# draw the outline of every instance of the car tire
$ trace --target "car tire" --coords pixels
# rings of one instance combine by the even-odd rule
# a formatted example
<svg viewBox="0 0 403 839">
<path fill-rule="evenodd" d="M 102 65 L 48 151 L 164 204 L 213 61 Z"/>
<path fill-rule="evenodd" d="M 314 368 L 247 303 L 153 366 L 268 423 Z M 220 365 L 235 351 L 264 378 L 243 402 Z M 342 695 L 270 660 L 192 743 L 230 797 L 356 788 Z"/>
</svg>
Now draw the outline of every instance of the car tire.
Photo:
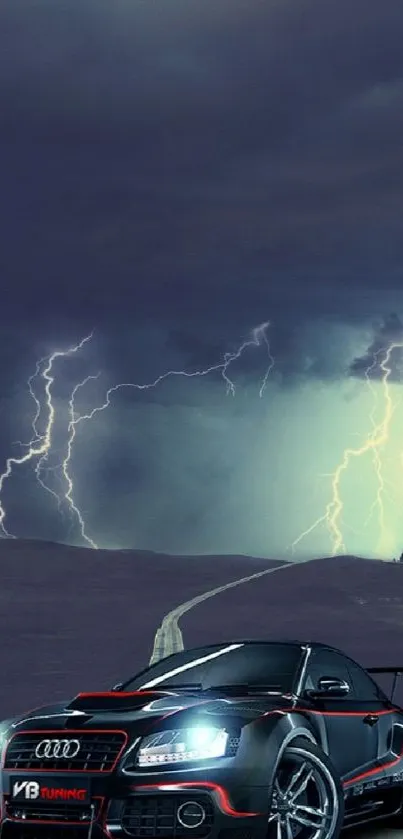
<svg viewBox="0 0 403 839">
<path fill-rule="evenodd" d="M 270 805 L 267 839 L 323 839 L 339 839 L 344 819 L 344 794 L 340 779 L 329 757 L 315 743 L 303 738 L 297 738 L 286 747 L 280 758 L 275 774 Z"/>
</svg>

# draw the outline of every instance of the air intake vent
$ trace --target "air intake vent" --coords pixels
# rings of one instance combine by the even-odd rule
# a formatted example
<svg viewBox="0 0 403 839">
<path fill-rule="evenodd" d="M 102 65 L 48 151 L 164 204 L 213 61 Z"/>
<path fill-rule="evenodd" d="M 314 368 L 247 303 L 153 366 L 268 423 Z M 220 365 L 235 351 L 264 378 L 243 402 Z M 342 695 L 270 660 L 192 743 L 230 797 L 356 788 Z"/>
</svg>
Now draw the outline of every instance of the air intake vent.
<svg viewBox="0 0 403 839">
<path fill-rule="evenodd" d="M 226 756 L 231 757 L 235 756 L 238 750 L 239 745 L 240 741 L 240 738 L 235 736 L 230 736 L 227 745 Z"/>
<path fill-rule="evenodd" d="M 130 837 L 151 837 L 155 839 L 165 838 L 174 839 L 191 835 L 195 839 L 204 839 L 208 837 L 212 829 L 214 816 L 212 802 L 208 796 L 199 795 L 192 793 L 185 795 L 177 795 L 139 796 L 128 801 L 125 806 L 122 817 L 122 827 Z M 202 825 L 189 829 L 181 825 L 177 817 L 178 810 L 191 800 L 201 805 L 206 815 Z"/>
<path fill-rule="evenodd" d="M 103 693 L 82 693 L 77 695 L 67 707 L 67 710 L 78 710 L 89 713 L 104 711 L 117 712 L 122 711 L 135 710 L 141 708 L 151 701 L 170 695 L 165 692 L 155 691 L 143 691 L 127 692 L 114 691 Z"/>
</svg>

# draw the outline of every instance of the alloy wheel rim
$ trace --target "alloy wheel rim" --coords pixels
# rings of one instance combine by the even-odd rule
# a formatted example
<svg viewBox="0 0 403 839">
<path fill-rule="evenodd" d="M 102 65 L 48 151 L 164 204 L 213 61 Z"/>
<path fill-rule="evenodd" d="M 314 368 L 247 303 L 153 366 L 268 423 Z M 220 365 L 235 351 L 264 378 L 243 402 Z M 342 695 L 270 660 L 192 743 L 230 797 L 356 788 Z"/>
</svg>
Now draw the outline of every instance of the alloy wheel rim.
<svg viewBox="0 0 403 839">
<path fill-rule="evenodd" d="M 331 839 L 338 818 L 339 808 L 338 794 L 332 774 L 319 757 L 299 747 L 288 747 L 285 760 L 281 761 L 276 774 L 269 813 L 269 827 L 275 827 L 274 835 L 276 839 Z"/>
</svg>

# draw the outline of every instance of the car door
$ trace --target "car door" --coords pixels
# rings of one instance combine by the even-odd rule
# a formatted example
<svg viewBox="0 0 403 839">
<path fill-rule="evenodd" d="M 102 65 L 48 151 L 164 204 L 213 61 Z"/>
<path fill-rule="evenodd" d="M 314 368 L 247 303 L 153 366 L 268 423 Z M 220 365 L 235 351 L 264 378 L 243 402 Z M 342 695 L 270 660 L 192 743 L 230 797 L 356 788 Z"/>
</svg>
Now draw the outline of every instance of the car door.
<svg viewBox="0 0 403 839">
<path fill-rule="evenodd" d="M 347 658 L 347 664 L 353 686 L 355 697 L 360 708 L 372 717 L 372 725 L 376 726 L 378 746 L 378 757 L 382 763 L 388 760 L 392 743 L 399 753 L 401 749 L 400 744 L 403 729 L 401 727 L 403 722 L 395 706 L 367 672 L 355 662 Z M 397 726 L 397 730 L 393 728 Z"/>
<path fill-rule="evenodd" d="M 324 677 L 331 677 L 345 681 L 349 686 L 350 690 L 347 696 L 314 700 L 316 718 L 321 719 L 322 735 L 325 735 L 327 751 L 340 776 L 344 777 L 352 773 L 359 774 L 368 770 L 377 760 L 379 749 L 379 714 L 385 707 L 379 696 L 370 696 L 365 700 L 357 696 L 353 676 L 348 666 L 349 661 L 343 654 L 324 649 L 314 652 L 309 661 L 305 678 L 305 688 L 310 691 L 319 688 L 319 680 Z"/>
</svg>

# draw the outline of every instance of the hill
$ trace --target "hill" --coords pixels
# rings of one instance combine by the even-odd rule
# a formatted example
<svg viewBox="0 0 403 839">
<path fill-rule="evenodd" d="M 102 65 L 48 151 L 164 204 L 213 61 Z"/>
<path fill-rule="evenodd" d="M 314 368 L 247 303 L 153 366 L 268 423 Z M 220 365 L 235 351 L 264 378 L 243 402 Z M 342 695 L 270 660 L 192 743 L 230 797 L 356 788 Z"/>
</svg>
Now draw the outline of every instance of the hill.
<svg viewBox="0 0 403 839">
<path fill-rule="evenodd" d="M 181 602 L 226 582 L 280 563 L 268 560 L 238 556 L 171 556 L 138 551 L 98 551 L 43 542 L 2 539 L 0 543 L 1 588 L 0 593 L 0 636 L 2 640 L 2 679 L 0 685 L 0 717 L 40 703 L 47 698 L 62 698 L 81 689 L 106 688 L 145 665 L 151 654 L 155 632 L 165 613 Z"/>
</svg>

